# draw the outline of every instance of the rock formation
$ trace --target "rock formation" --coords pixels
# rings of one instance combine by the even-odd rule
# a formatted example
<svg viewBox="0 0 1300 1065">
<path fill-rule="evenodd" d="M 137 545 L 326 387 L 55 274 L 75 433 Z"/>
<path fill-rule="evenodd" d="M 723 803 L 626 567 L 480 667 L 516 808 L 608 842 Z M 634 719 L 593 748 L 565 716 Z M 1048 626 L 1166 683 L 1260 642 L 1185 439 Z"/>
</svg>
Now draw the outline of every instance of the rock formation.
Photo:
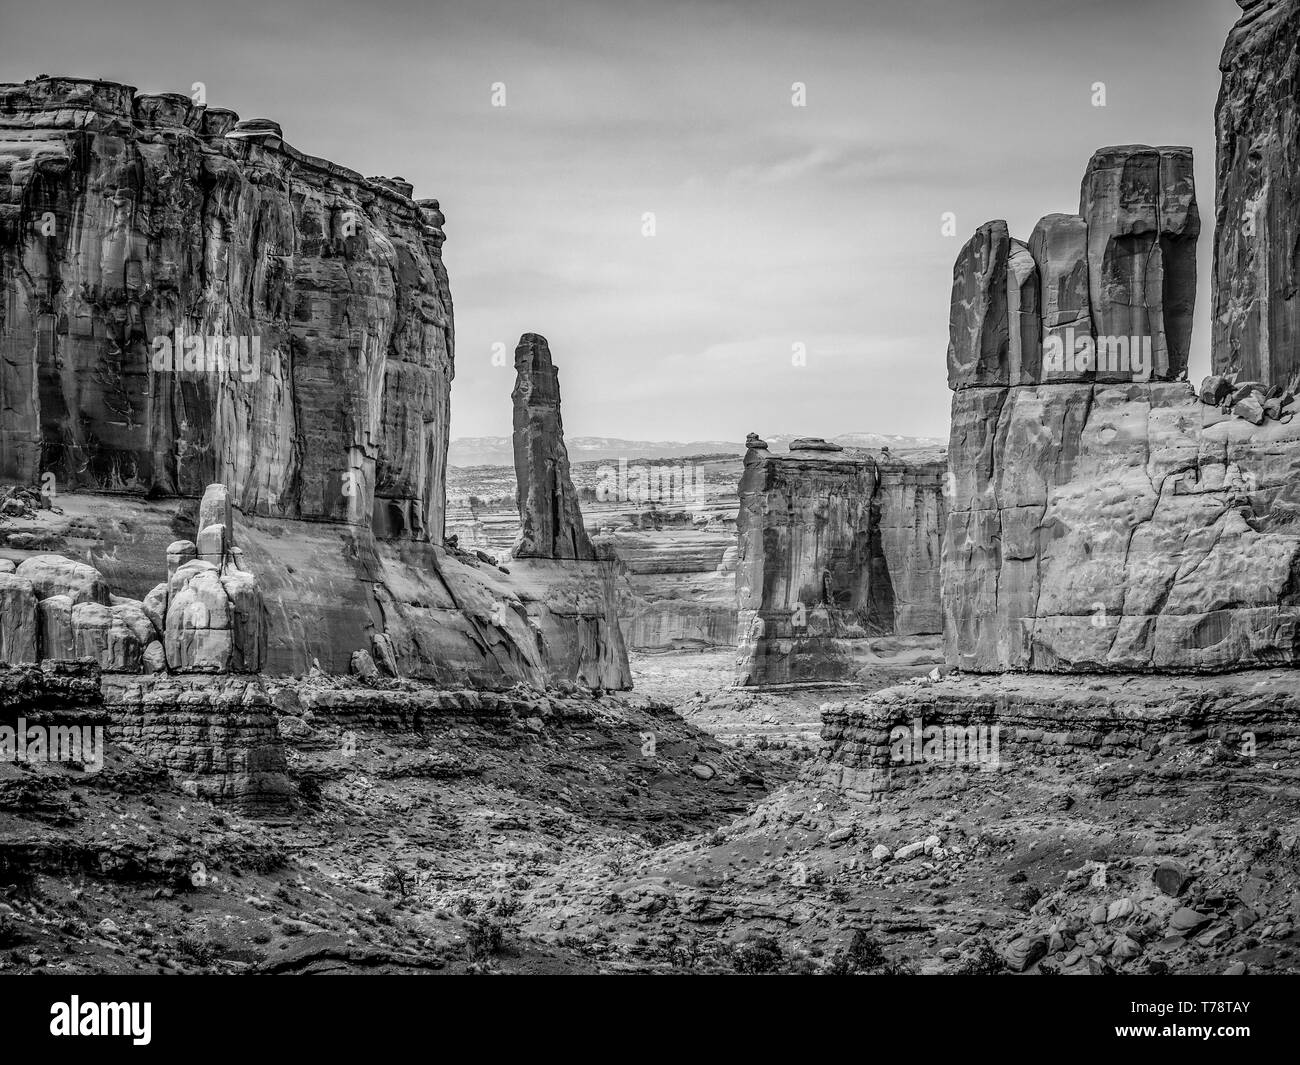
<svg viewBox="0 0 1300 1065">
<path fill-rule="evenodd" d="M 618 616 L 618 583 L 623 569 L 616 558 L 599 559 L 587 535 L 570 472 L 561 419 L 558 376 L 544 336 L 524 333 L 516 350 L 517 383 L 513 392 L 514 446 L 520 527 L 511 565 L 512 582 L 527 621 L 537 632 L 543 648 L 544 671 L 549 681 L 574 680 L 593 688 L 630 689 L 631 673 Z"/>
<path fill-rule="evenodd" d="M 967 294 L 1000 293 L 1006 286 L 979 253 L 1001 224 L 983 227 L 955 265 L 949 372 L 954 393 L 949 458 L 953 483 L 943 566 L 944 637 L 950 663 L 966 670 L 1219 670 L 1295 660 L 1300 649 L 1300 540 L 1294 531 L 1295 465 L 1300 459 L 1300 427 L 1273 420 L 1258 426 L 1228 410 L 1205 406 L 1183 380 L 1192 307 L 1197 214 L 1187 149 L 1129 147 L 1099 150 L 1084 180 L 1080 215 L 1044 218 L 1030 242 L 1041 282 L 1044 347 L 1041 374 L 1015 374 L 1009 358 L 976 357 L 970 322 L 997 314 L 973 311 Z M 982 351 L 1000 352 L 1004 333 L 998 325 Z M 1088 286 L 1085 304 L 1081 255 L 1086 232 Z"/>
<path fill-rule="evenodd" d="M 1297 290 L 1300 236 L 1300 87 L 1295 72 L 1300 59 L 1300 3 L 1295 0 L 1237 0 L 1245 13 L 1229 35 L 1221 60 L 1222 81 L 1216 112 L 1217 144 L 1216 243 L 1214 253 L 1212 366 L 1216 373 L 1238 371 L 1243 379 L 1295 389 L 1300 373 L 1300 294 Z"/>
<path fill-rule="evenodd" d="M 737 663 L 737 684 L 751 686 L 861 678 L 863 669 L 934 663 L 934 634 L 940 632 L 939 569 L 944 511 L 944 464 L 938 457 L 907 460 L 828 450 L 809 437 L 810 446 L 780 456 L 756 447 L 747 452 L 740 486 L 739 547 L 736 581 L 740 645 Z"/>
<path fill-rule="evenodd" d="M 186 669 L 257 669 L 277 674 L 348 673 L 355 653 L 366 650 L 386 671 L 433 682 L 509 687 L 566 674 L 570 643 L 550 662 L 550 646 L 527 621 L 522 599 L 494 567 L 444 549 L 445 463 L 453 350 L 452 302 L 442 258 L 443 214 L 402 179 L 370 178 L 291 148 L 277 124 L 195 104 L 179 94 L 137 95 L 128 85 L 47 77 L 0 87 L 0 478 L 58 489 L 55 511 L 18 515 L 0 531 L 0 544 L 16 560 L 56 553 L 91 564 L 114 589 L 137 600 L 159 634 L 176 613 L 175 638 L 139 654 L 154 669 L 171 655 Z M 73 602 L 55 595 L 36 623 L 53 641 L 83 630 L 106 668 L 131 668 L 130 624 L 112 601 Z M 266 612 L 263 644 L 251 643 L 249 573 L 256 573 Z M 27 624 L 22 610 L 0 638 L 26 655 Z M 157 589 L 159 559 L 169 543 L 175 548 L 165 594 Z M 240 514 L 240 545 L 221 539 L 233 512 Z M 210 483 L 227 486 L 226 501 L 200 502 Z M 2 595 L 25 603 L 25 586 L 7 581 Z"/>
<path fill-rule="evenodd" d="M 129 86 L 60 77 L 0 87 L 0 292 L 5 430 L 0 437 L 0 476 L 26 483 L 52 472 L 61 489 L 88 488 L 153 495 L 197 496 L 213 481 L 230 485 L 234 504 L 245 514 L 372 524 L 384 536 L 440 537 L 452 351 L 451 301 L 441 255 L 442 217 L 435 200 L 415 201 L 402 180 L 371 179 L 292 149 L 270 129 L 237 124 L 238 116 L 171 94 L 137 96 Z"/>
<path fill-rule="evenodd" d="M 114 595 L 98 569 L 57 554 L 33 555 L 14 567 L 12 560 L 0 560 L 0 599 L 0 662 L 16 665 L 46 660 L 72 661 L 90 657 L 104 672 L 259 672 L 264 658 L 264 608 L 256 577 L 241 567 L 224 486 L 209 486 L 200 509 L 210 521 L 202 534 L 203 553 L 190 540 L 173 543 L 167 550 L 167 580 L 157 585 L 142 601 Z"/>
<path fill-rule="evenodd" d="M 199 798 L 255 815 L 282 812 L 291 805 L 294 790 L 287 768 L 285 749 L 269 694 L 259 677 L 188 676 L 136 679 L 116 677 L 105 680 L 105 700 L 111 714 L 111 737 L 125 748 L 166 768 L 181 786 Z"/>
<path fill-rule="evenodd" d="M 594 559 L 596 555 L 587 535 L 571 477 L 563 435 L 558 375 L 545 337 L 528 332 L 521 337 L 515 353 L 517 380 L 513 393 L 514 454 L 518 488 L 517 497 L 521 528 L 512 554 L 515 558 Z"/>
<path fill-rule="evenodd" d="M 971 388 L 1088 381 L 1177 380 L 1186 373 L 1195 287 L 1195 243 L 1200 225 L 1192 179 L 1190 148 L 1131 146 L 1105 148 L 1094 154 L 1083 180 L 1079 215 L 1049 215 L 1038 224 L 1027 245 L 1011 238 L 1003 221 L 986 222 L 963 248 L 954 267 L 948 357 L 949 386 L 955 391 Z"/>
<path fill-rule="evenodd" d="M 742 458 L 738 455 L 652 465 L 625 461 L 582 464 L 572 470 L 585 526 L 598 556 L 615 555 L 626 568 L 626 577 L 619 580 L 619 621 L 628 650 L 653 651 L 736 647 L 735 591 L 737 487 Z M 501 491 L 499 471 L 492 467 L 458 469 L 449 466 L 448 531 L 456 535 L 460 547 L 502 557 L 510 553 L 520 527 L 512 472 L 509 498 Z M 645 482 L 655 469 L 670 473 L 652 487 Z M 689 491 L 675 490 L 689 481 Z"/>
</svg>

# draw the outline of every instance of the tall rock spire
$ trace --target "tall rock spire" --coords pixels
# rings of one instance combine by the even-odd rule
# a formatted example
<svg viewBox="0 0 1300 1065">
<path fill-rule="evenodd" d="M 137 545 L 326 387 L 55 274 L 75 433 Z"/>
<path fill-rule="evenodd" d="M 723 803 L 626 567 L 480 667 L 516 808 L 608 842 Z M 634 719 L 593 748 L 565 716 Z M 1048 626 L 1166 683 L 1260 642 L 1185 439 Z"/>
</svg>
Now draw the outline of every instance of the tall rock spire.
<svg viewBox="0 0 1300 1065">
<path fill-rule="evenodd" d="M 558 376 L 546 339 L 539 334 L 525 333 L 515 351 L 516 383 L 513 393 L 513 441 L 521 530 L 513 551 L 515 558 L 596 559 L 596 554 L 584 526 L 576 492 L 571 481 L 569 462 L 564 442 Z"/>
</svg>

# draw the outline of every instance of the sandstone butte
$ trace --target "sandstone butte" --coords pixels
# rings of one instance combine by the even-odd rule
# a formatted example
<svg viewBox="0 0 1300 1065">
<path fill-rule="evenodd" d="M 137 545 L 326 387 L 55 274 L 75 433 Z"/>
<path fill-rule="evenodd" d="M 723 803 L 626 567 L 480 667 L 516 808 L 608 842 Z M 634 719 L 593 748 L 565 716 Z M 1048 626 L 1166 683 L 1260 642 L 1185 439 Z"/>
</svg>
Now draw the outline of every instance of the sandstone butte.
<svg viewBox="0 0 1300 1065">
<path fill-rule="evenodd" d="M 1131 146 L 1104 147 L 1093 156 L 1083 179 L 1079 214 L 1046 217 L 1025 245 L 1008 237 L 1004 222 L 989 222 L 964 247 L 954 269 L 948 365 L 953 396 L 949 463 L 954 482 L 946 528 L 942 583 L 945 646 L 950 664 L 968 671 L 1218 671 L 1296 661 L 1300 540 L 1292 521 L 1300 427 L 1290 419 L 1291 397 L 1278 387 L 1278 420 L 1247 420 L 1233 404 L 1206 403 L 1186 380 L 1199 219 L 1188 148 Z M 1055 332 L 1079 345 L 1039 342 Z"/>
</svg>

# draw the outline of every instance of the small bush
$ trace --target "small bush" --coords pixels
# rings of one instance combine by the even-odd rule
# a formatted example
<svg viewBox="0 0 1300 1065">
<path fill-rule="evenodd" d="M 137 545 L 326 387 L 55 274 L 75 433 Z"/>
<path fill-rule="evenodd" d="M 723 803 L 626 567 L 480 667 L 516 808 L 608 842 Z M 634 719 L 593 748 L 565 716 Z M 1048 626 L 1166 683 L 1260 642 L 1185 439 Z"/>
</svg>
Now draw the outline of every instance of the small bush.
<svg viewBox="0 0 1300 1065">
<path fill-rule="evenodd" d="M 465 947 L 468 960 L 472 962 L 479 962 L 498 955 L 504 951 L 507 939 L 508 928 L 506 923 L 498 918 L 486 915 L 480 915 L 471 922 L 466 930 Z"/>
<path fill-rule="evenodd" d="M 765 975 L 781 972 L 785 967 L 785 952 L 775 938 L 768 936 L 755 936 L 735 946 L 731 953 L 731 963 L 736 972 L 745 975 Z"/>
<path fill-rule="evenodd" d="M 956 971 L 956 975 L 995 975 L 1002 972 L 1005 968 L 1004 961 L 987 940 L 980 939 L 969 954 L 965 957 Z"/>
<path fill-rule="evenodd" d="M 387 894 L 396 894 L 405 899 L 411 885 L 410 876 L 395 862 L 390 862 L 386 867 L 380 879 L 380 888 Z"/>
<path fill-rule="evenodd" d="M 836 952 L 826 969 L 827 975 L 854 975 L 872 972 L 886 964 L 886 959 L 878 942 L 860 929 L 855 931 L 849 946 Z"/>
</svg>

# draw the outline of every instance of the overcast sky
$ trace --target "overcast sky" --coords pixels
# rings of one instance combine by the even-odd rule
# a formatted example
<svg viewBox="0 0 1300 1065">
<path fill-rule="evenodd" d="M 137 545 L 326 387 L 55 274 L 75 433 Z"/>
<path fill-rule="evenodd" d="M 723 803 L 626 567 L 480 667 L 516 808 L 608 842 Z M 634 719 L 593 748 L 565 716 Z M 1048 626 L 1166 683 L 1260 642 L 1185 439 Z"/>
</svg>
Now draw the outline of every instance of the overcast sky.
<svg viewBox="0 0 1300 1065">
<path fill-rule="evenodd" d="M 402 175 L 444 207 L 457 339 L 452 436 L 508 435 L 513 369 L 492 365 L 494 343 L 512 352 L 521 331 L 546 334 L 561 373 L 566 433 L 660 440 L 741 439 L 747 431 L 833 434 L 856 431 L 946 436 L 950 395 L 944 381 L 952 261 L 977 224 L 1000 217 L 1024 240 L 1041 214 L 1077 210 L 1080 176 L 1094 148 L 1113 143 L 1189 144 L 1195 149 L 1203 228 L 1193 375 L 1208 367 L 1209 264 L 1213 225 L 1213 112 L 1223 38 L 1240 12 L 1232 0 L 795 0 L 786 2 L 437 0 L 278 3 L 273 0 L 0 0 L 0 81 L 20 81 L 41 72 L 106 78 L 151 91 L 184 91 L 204 81 L 209 105 L 279 120 L 291 145 L 369 174 Z M 958 236 L 941 235 L 944 212 L 956 213 Z M 806 107 L 792 107 L 792 83 L 805 83 Z M 504 82 L 506 107 L 492 107 L 492 85 Z M 1106 107 L 1092 106 L 1094 82 L 1105 82 Z M 792 364 L 795 344 L 806 350 L 806 366 Z M 645 214 L 654 213 L 655 235 L 643 236 Z"/>
</svg>

